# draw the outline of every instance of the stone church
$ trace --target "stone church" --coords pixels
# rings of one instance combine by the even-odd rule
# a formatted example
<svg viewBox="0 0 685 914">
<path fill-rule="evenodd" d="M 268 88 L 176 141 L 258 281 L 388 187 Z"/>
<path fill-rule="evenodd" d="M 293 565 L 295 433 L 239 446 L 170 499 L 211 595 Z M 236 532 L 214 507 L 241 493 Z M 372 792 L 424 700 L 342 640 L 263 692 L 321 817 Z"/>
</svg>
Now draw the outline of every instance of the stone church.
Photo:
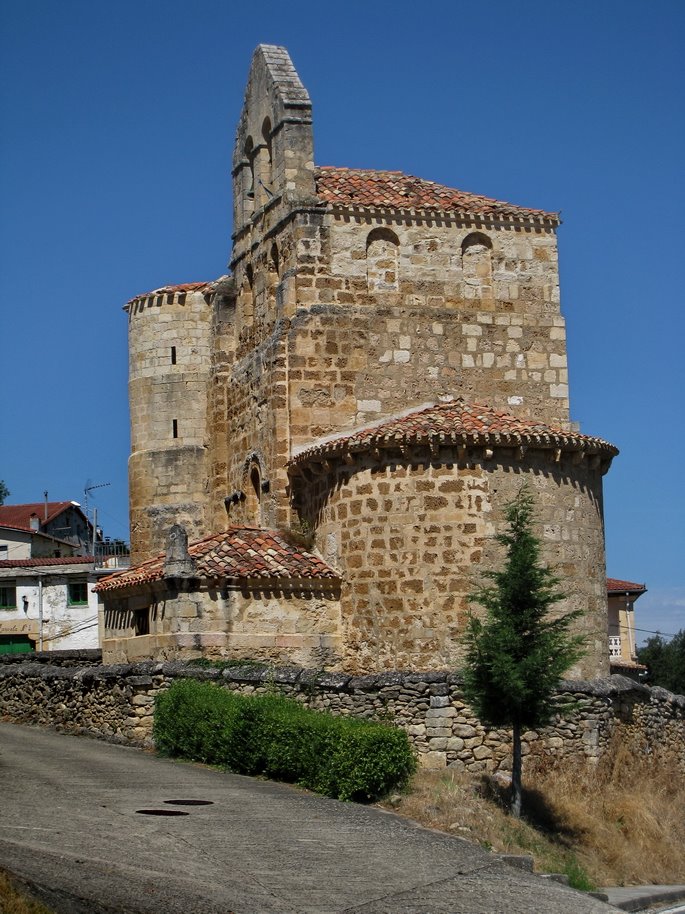
<svg viewBox="0 0 685 914">
<path fill-rule="evenodd" d="M 311 100 L 284 48 L 262 45 L 254 53 L 233 153 L 234 230 L 229 273 L 214 281 L 166 286 L 133 298 L 126 306 L 129 330 L 129 378 L 132 448 L 129 464 L 133 567 L 98 585 L 104 608 L 103 651 L 109 662 L 146 657 L 245 657 L 348 670 L 443 668 L 457 664 L 470 593 L 501 556 L 495 535 L 503 530 L 503 509 L 526 480 L 534 492 L 545 561 L 553 564 L 569 597 L 559 611 L 581 608 L 589 652 L 575 673 L 590 677 L 608 673 L 602 478 L 617 450 L 601 439 L 584 435 L 570 422 L 564 320 L 560 312 L 556 238 L 559 215 L 467 193 L 395 171 L 373 171 L 314 165 Z"/>
</svg>

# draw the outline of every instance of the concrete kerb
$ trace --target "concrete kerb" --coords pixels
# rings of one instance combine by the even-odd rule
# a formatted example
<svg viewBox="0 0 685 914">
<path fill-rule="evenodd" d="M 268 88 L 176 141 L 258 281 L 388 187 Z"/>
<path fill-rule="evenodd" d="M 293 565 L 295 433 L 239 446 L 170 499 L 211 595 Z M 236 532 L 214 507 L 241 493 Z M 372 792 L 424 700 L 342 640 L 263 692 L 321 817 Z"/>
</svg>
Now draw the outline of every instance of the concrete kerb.
<svg viewBox="0 0 685 914">
<path fill-rule="evenodd" d="M 663 905 L 673 902 L 685 901 L 685 885 L 649 885 L 645 886 L 607 887 L 602 890 L 609 904 L 618 909 L 628 912 L 642 912 L 656 905 Z"/>
</svg>

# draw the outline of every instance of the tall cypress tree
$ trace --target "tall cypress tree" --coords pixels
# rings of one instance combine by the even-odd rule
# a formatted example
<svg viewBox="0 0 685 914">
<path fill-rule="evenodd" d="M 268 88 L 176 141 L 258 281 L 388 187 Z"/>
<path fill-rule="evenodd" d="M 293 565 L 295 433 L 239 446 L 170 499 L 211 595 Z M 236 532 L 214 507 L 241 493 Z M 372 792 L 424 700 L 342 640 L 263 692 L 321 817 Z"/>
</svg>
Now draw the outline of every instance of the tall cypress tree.
<svg viewBox="0 0 685 914">
<path fill-rule="evenodd" d="M 569 667 L 583 655 L 583 636 L 571 634 L 570 629 L 582 611 L 571 612 L 552 618 L 549 609 L 564 597 L 559 580 L 540 560 L 540 542 L 533 532 L 533 496 L 525 484 L 505 510 L 509 529 L 496 537 L 506 550 L 504 563 L 501 570 L 485 572 L 485 584 L 471 595 L 471 600 L 486 609 L 484 620 L 470 615 L 464 641 L 466 647 L 464 688 L 467 698 L 479 717 L 492 726 L 512 728 L 513 745 L 512 785 L 510 811 L 517 818 L 521 813 L 521 732 L 547 724 L 554 711 L 553 696 L 555 688 Z"/>
</svg>

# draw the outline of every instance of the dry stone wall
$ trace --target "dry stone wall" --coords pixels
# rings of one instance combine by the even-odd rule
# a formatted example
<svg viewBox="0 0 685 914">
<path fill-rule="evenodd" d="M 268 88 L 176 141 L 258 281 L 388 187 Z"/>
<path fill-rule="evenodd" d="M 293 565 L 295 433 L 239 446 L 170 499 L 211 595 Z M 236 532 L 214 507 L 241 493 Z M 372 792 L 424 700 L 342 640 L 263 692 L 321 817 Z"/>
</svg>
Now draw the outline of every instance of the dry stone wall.
<svg viewBox="0 0 685 914">
<path fill-rule="evenodd" d="M 72 667 L 31 661 L 0 663 L 0 714 L 5 720 L 56 727 L 62 731 L 86 734 L 112 741 L 151 747 L 154 697 L 179 678 L 205 679 L 246 695 L 276 690 L 316 708 L 339 714 L 392 721 L 405 729 L 424 767 L 490 772 L 511 768 L 509 733 L 484 727 L 465 703 L 458 675 L 442 671 L 408 673 L 391 672 L 359 676 L 256 664 L 204 669 L 183 664 L 149 661 L 124 665 Z M 557 699 L 566 708 L 546 729 L 523 734 L 523 755 L 541 754 L 597 761 L 619 727 L 647 752 L 667 751 L 685 771 L 685 698 L 658 688 L 650 688 L 618 675 L 606 679 L 561 683 Z"/>
</svg>

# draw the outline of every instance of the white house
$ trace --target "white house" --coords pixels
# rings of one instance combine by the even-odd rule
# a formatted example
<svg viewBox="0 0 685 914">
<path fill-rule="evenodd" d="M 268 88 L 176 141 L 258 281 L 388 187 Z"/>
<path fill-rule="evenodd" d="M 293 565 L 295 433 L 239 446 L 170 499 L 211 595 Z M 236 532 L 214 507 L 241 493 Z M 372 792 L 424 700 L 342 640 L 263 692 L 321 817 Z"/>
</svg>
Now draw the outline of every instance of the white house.
<svg viewBox="0 0 685 914">
<path fill-rule="evenodd" d="M 98 597 L 92 590 L 101 575 L 110 573 L 111 568 L 97 567 L 91 556 L 72 556 L 0 560 L 0 653 L 98 648 L 100 642 L 98 624 Z"/>
<path fill-rule="evenodd" d="M 45 502 L 11 505 L 0 505 L 0 560 L 34 558 L 46 556 L 53 557 L 88 554 L 92 552 L 93 528 L 78 503 L 73 501 Z"/>
</svg>

